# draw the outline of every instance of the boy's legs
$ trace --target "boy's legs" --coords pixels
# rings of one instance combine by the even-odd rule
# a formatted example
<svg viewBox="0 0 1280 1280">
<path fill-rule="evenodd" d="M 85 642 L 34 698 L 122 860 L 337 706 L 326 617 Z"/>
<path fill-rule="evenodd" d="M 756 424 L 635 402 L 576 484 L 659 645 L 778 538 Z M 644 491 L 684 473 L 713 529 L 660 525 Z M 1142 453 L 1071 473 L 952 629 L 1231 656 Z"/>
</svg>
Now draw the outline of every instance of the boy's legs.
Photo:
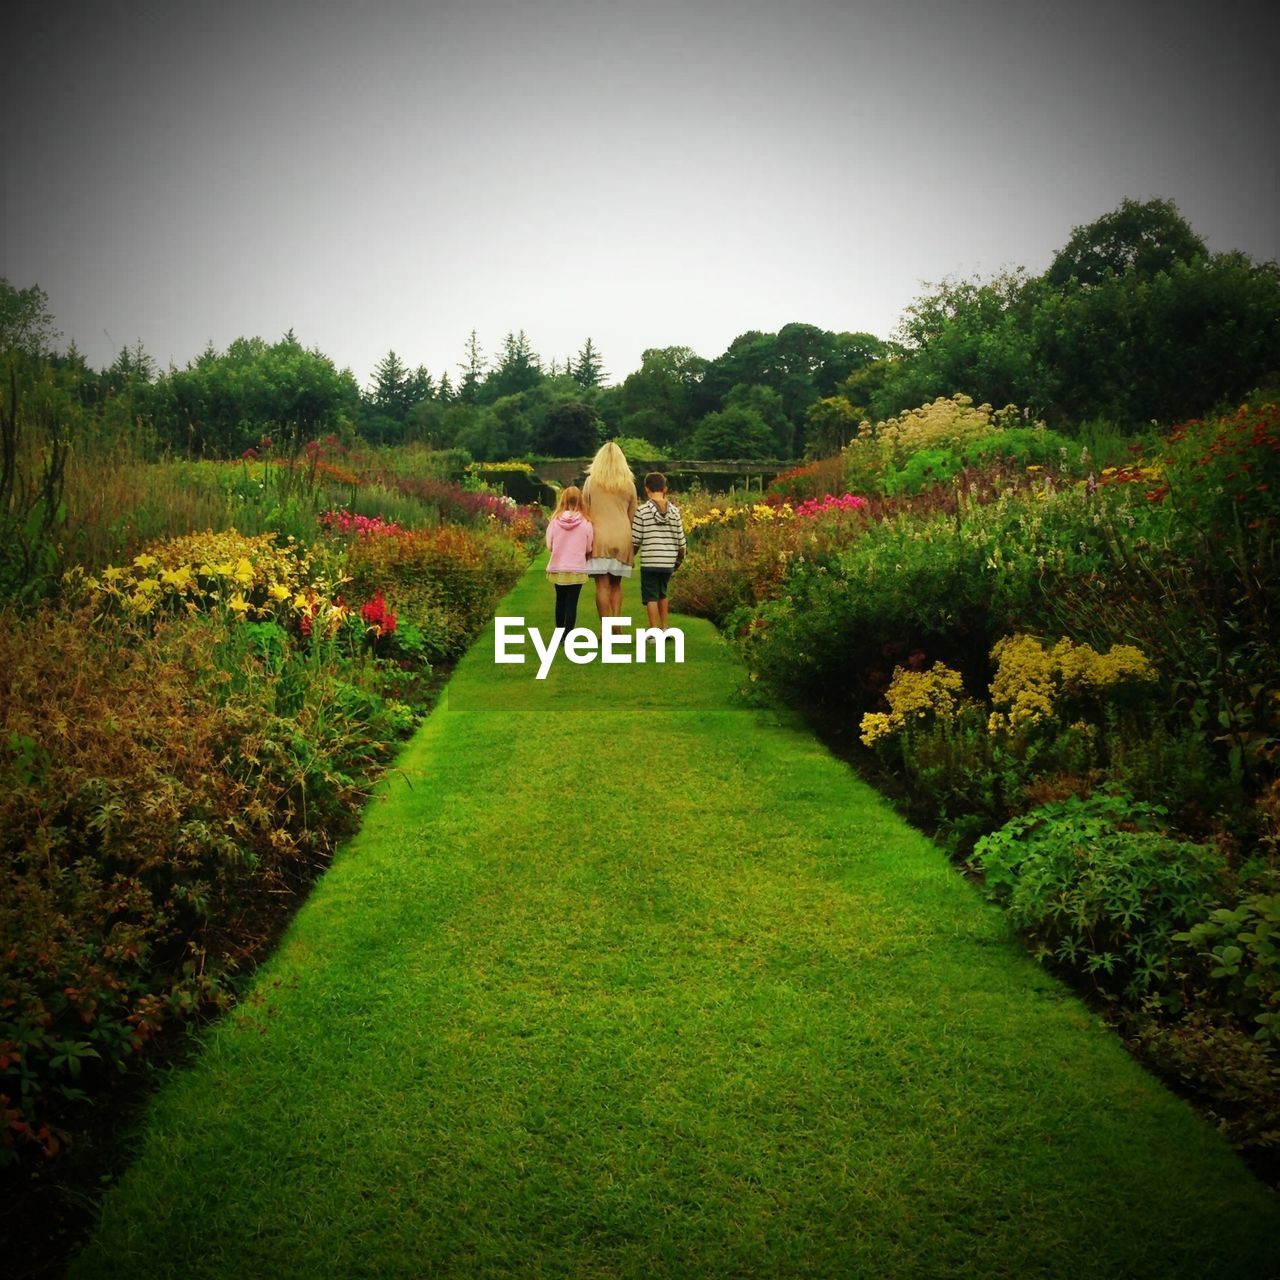
<svg viewBox="0 0 1280 1280">
<path fill-rule="evenodd" d="M 668 607 L 667 592 L 671 571 L 645 570 L 641 569 L 641 598 L 646 607 L 650 628 L 667 628 Z"/>
</svg>

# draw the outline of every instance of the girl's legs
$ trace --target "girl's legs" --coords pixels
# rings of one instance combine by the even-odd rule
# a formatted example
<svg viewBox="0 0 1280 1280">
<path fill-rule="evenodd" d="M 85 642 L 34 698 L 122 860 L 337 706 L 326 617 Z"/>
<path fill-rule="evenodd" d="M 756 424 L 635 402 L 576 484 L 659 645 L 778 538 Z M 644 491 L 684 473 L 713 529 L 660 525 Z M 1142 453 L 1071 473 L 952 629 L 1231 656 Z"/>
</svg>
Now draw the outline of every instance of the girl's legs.
<svg viewBox="0 0 1280 1280">
<path fill-rule="evenodd" d="M 597 610 L 601 620 L 611 614 L 610 584 L 612 580 L 607 574 L 597 574 L 594 578 L 594 582 Z"/>
<path fill-rule="evenodd" d="M 618 576 L 608 575 L 610 596 L 609 601 L 609 611 L 611 616 L 617 617 L 622 615 L 622 578 Z"/>
<path fill-rule="evenodd" d="M 556 585 L 556 603 L 555 626 L 564 628 L 566 632 L 573 630 L 576 625 L 576 614 L 579 595 L 581 591 L 581 584 L 573 585 Z"/>
</svg>

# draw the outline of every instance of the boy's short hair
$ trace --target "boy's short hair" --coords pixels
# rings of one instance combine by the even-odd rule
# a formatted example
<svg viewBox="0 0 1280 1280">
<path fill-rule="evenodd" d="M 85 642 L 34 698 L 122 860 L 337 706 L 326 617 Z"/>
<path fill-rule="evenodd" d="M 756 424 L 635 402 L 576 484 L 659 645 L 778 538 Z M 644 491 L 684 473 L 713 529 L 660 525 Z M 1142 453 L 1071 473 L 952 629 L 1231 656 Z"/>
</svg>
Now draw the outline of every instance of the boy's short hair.
<svg viewBox="0 0 1280 1280">
<path fill-rule="evenodd" d="M 646 474 L 644 481 L 644 486 L 647 491 L 654 492 L 658 492 L 665 491 L 667 487 L 667 480 L 664 474 L 655 471 Z"/>
</svg>

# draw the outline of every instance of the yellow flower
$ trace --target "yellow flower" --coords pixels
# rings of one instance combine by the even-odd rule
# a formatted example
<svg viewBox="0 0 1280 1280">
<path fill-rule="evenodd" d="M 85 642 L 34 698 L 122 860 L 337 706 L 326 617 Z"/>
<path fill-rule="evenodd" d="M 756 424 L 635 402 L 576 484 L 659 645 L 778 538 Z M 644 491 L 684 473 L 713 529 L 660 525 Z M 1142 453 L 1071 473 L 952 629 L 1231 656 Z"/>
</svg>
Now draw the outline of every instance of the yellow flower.
<svg viewBox="0 0 1280 1280">
<path fill-rule="evenodd" d="M 115 583 L 122 577 L 125 572 L 124 568 L 108 565 L 103 573 L 103 579 L 109 583 Z"/>
<path fill-rule="evenodd" d="M 932 717 L 943 722 L 953 720 L 964 701 L 961 674 L 936 661 L 928 671 L 914 671 L 896 667 L 886 697 L 890 707 L 889 714 L 874 712 L 865 714 L 860 725 L 862 742 L 867 746 L 906 727 L 908 723 Z"/>
<path fill-rule="evenodd" d="M 235 580 L 245 586 L 251 585 L 253 581 L 254 571 L 251 563 L 247 558 L 241 557 L 237 564 L 233 575 Z"/>
<path fill-rule="evenodd" d="M 1005 713 L 997 725 L 994 715 L 989 726 L 992 732 L 1034 725 L 1055 715 L 1061 697 L 1085 692 L 1099 694 L 1129 683 L 1155 683 L 1157 670 L 1141 651 L 1131 645 L 1114 645 L 1106 655 L 1064 637 L 1048 649 L 1033 636 L 1015 635 L 1001 639 L 990 652 L 997 665 L 990 689 L 994 706 Z"/>
<path fill-rule="evenodd" d="M 241 616 L 245 615 L 249 608 L 249 604 L 240 593 L 236 593 L 227 604 L 232 611 Z"/>
<path fill-rule="evenodd" d="M 149 569 L 158 563 L 156 557 L 152 555 L 143 553 L 135 557 L 133 561 L 134 566 L 145 571 Z"/>
<path fill-rule="evenodd" d="M 277 601 L 283 601 L 288 599 L 290 595 L 290 589 L 282 583 L 276 582 L 271 584 L 269 591 L 270 596 Z"/>
<path fill-rule="evenodd" d="M 185 590 L 191 583 L 191 570 L 189 566 L 184 565 L 176 569 L 168 569 L 161 572 L 160 579 L 162 584 L 180 591 Z"/>
<path fill-rule="evenodd" d="M 892 733 L 894 727 L 891 721 L 890 716 L 884 713 L 871 712 L 864 714 L 861 723 L 861 740 L 866 746 L 870 747 L 879 739 Z"/>
<path fill-rule="evenodd" d="M 991 656 L 998 664 L 990 689 L 994 707 L 1005 710 L 1009 726 L 1030 725 L 1052 715 L 1055 692 L 1052 657 L 1035 637 L 1023 634 L 1002 638 L 992 649 Z"/>
</svg>

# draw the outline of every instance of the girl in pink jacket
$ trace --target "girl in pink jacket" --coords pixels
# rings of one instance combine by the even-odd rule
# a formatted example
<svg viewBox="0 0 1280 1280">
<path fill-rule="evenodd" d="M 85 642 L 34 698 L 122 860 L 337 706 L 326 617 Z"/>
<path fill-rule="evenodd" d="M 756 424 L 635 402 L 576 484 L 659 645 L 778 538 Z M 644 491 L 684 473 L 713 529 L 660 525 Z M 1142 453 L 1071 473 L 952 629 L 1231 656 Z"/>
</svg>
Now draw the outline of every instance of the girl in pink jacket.
<svg viewBox="0 0 1280 1280">
<path fill-rule="evenodd" d="M 583 584 L 587 581 L 586 562 L 594 547 L 594 528 L 583 512 L 581 489 L 570 484 L 561 490 L 546 532 L 546 543 L 552 552 L 547 567 L 547 579 L 556 587 L 555 626 L 564 628 L 566 633 L 575 628 L 578 598 Z"/>
</svg>

